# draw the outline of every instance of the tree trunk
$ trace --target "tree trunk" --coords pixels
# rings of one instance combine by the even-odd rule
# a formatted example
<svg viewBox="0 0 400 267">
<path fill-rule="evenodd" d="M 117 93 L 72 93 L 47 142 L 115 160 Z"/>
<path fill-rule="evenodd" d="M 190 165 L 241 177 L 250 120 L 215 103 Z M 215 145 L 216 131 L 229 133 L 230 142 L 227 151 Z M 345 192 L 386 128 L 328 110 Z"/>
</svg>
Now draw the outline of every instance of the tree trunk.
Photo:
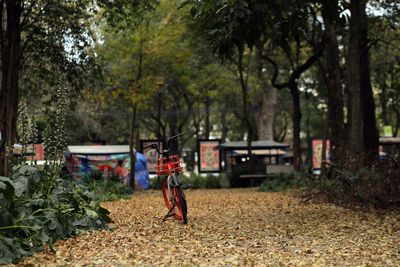
<svg viewBox="0 0 400 267">
<path fill-rule="evenodd" d="M 210 101 L 210 97 L 208 96 L 206 96 L 205 103 L 205 113 L 206 111 L 205 118 L 205 132 L 204 137 L 205 139 L 209 139 L 210 133 Z"/>
<path fill-rule="evenodd" d="M 343 96 L 341 82 L 341 73 L 339 59 L 339 53 L 336 30 L 335 27 L 335 20 L 330 15 L 332 11 L 338 8 L 338 1 L 323 1 L 323 10 L 322 14 L 324 19 L 326 43 L 326 79 L 328 91 L 328 127 L 331 131 L 330 139 L 331 145 L 332 160 L 339 164 L 345 161 L 345 145 L 346 137 L 345 133 Z"/>
<path fill-rule="evenodd" d="M 141 147 L 140 146 L 140 123 L 139 125 L 140 119 L 137 124 L 135 119 L 136 128 L 135 131 L 135 147 L 136 151 L 140 151 Z"/>
<path fill-rule="evenodd" d="M 348 61 L 349 102 L 349 147 L 349 165 L 350 169 L 359 169 L 362 165 L 367 165 L 378 159 L 378 155 L 379 135 L 376 127 L 375 110 L 375 106 L 370 79 L 369 60 L 367 42 L 367 25 L 365 9 L 366 5 L 366 0 L 352 0 L 350 6 L 351 15 L 350 26 L 350 35 Z"/>
<path fill-rule="evenodd" d="M 390 125 L 390 123 L 388 119 L 387 102 L 388 102 L 387 95 L 387 90 L 388 88 L 386 83 L 387 83 L 386 77 L 385 73 L 382 73 L 378 71 L 377 76 L 378 83 L 381 90 L 381 93 L 379 94 L 380 106 L 382 110 L 381 115 L 383 124 L 386 125 Z M 392 76 L 392 80 L 393 82 L 393 78 Z"/>
<path fill-rule="evenodd" d="M 325 179 L 326 177 L 326 163 L 327 141 L 329 129 L 329 111 L 326 115 L 326 118 L 324 123 L 323 138 L 322 148 L 321 163 L 321 175 L 322 179 Z"/>
<path fill-rule="evenodd" d="M 7 139 L 4 149 L 0 153 L 0 175 L 7 175 L 9 170 L 6 147 L 14 143 L 16 135 L 16 124 L 19 93 L 19 89 L 18 85 L 20 69 L 21 55 L 21 36 L 20 19 L 22 11 L 21 5 L 19 1 L 9 0 L 2 0 L 0 6 L 0 19 L 1 25 L 0 29 L 1 47 L 1 66 L 0 109 L 0 132 L 6 131 Z"/>
<path fill-rule="evenodd" d="M 265 73 L 270 77 L 271 73 L 265 71 L 266 69 L 262 61 L 262 51 L 258 50 L 257 56 L 258 62 L 258 69 L 257 76 L 260 81 L 262 85 L 262 92 L 261 96 L 257 95 L 253 102 L 255 102 L 259 107 L 256 112 L 256 120 L 257 132 L 258 140 L 274 140 L 274 119 L 276 106 L 277 102 L 277 98 L 278 90 L 267 81 Z"/>
<path fill-rule="evenodd" d="M 312 66 L 322 55 L 323 50 L 319 47 L 315 47 L 315 54 L 308 58 L 306 62 L 292 70 L 290 77 L 288 82 L 284 83 L 278 84 L 276 82 L 278 75 L 278 67 L 276 62 L 268 57 L 263 55 L 263 58 L 272 64 L 274 68 L 274 72 L 273 76 L 271 80 L 271 84 L 279 90 L 285 88 L 289 88 L 292 97 L 293 105 L 293 143 L 294 165 L 296 171 L 299 171 L 301 166 L 302 161 L 301 156 L 301 141 L 300 137 L 301 123 L 302 113 L 301 115 L 300 100 L 300 93 L 298 87 L 297 81 L 300 77 L 302 73 Z"/>
<path fill-rule="evenodd" d="M 240 78 L 240 82 L 242 93 L 243 113 L 241 117 L 244 126 L 246 127 L 247 131 L 247 150 L 249 158 L 251 163 L 253 163 L 252 147 L 251 143 L 253 139 L 253 127 L 251 122 L 250 115 L 248 107 L 248 86 L 247 81 L 244 76 L 243 62 L 244 48 L 239 46 L 238 49 L 239 54 L 238 57 L 238 69 Z"/>
<path fill-rule="evenodd" d="M 302 115 L 300 107 L 300 96 L 297 84 L 293 79 L 289 84 L 290 94 L 291 92 L 293 103 L 293 147 L 294 163 L 294 167 L 296 171 L 300 171 L 301 164 L 302 160 L 301 155 L 301 141 L 300 137 L 301 121 Z"/>
<path fill-rule="evenodd" d="M 370 69 L 370 63 L 368 41 L 368 25 L 366 11 L 366 0 L 364 0 L 360 10 L 360 37 L 361 41 L 360 46 L 361 55 L 360 62 L 360 74 L 361 82 L 360 80 L 361 89 L 363 116 L 364 123 L 363 124 L 364 148 L 366 156 L 364 164 L 369 165 L 375 163 L 379 160 L 379 134 L 376 123 L 375 104 L 371 82 Z"/>
<path fill-rule="evenodd" d="M 130 135 L 129 143 L 130 161 L 130 178 L 129 187 L 133 189 L 134 191 L 135 187 L 135 171 L 136 155 L 134 147 L 135 126 L 136 120 L 137 108 L 136 104 L 134 104 L 132 114 L 131 128 Z"/>
<path fill-rule="evenodd" d="M 260 108 L 256 112 L 256 117 L 258 140 L 274 140 L 273 130 L 275 110 L 276 105 L 277 101 L 277 91 L 276 87 L 268 86 L 264 80 L 264 89 L 262 94 L 259 98 L 260 102 Z"/>
<path fill-rule="evenodd" d="M 306 109 L 305 111 L 306 113 L 305 126 L 307 144 L 311 139 L 310 118 L 310 103 L 309 105 L 310 99 L 310 92 L 307 90 L 304 91 L 305 95 Z M 305 164 L 308 168 L 308 169 L 312 168 L 312 151 L 311 149 L 307 149 Z"/>
<path fill-rule="evenodd" d="M 361 53 L 360 48 L 360 15 L 358 11 L 361 7 L 360 0 L 351 0 L 351 12 L 352 12 L 350 24 L 350 36 L 348 52 L 347 69 L 349 89 L 348 114 L 349 137 L 348 152 L 348 161 L 350 169 L 357 169 L 363 165 L 363 144 L 364 143 L 363 136 L 363 122 L 361 98 L 360 70 L 359 66 Z"/>
<path fill-rule="evenodd" d="M 393 136 L 396 137 L 397 137 L 398 130 L 400 127 L 400 112 L 393 104 L 392 108 L 396 115 L 396 121 L 395 126 L 393 132 Z"/>
<path fill-rule="evenodd" d="M 223 110 L 221 112 L 221 143 L 224 143 L 226 140 L 228 130 L 226 116 L 226 112 L 227 111 Z"/>
</svg>

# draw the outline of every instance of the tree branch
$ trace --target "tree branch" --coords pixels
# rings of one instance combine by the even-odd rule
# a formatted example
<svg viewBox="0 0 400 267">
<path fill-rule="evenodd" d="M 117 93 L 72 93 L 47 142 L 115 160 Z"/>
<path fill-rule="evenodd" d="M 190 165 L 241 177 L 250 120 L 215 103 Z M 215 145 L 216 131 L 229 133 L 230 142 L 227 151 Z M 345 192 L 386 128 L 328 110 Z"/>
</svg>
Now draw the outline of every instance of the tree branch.
<svg viewBox="0 0 400 267">
<path fill-rule="evenodd" d="M 271 84 L 276 88 L 279 90 L 285 88 L 287 88 L 289 85 L 290 84 L 286 82 L 286 83 L 277 84 L 276 82 L 278 75 L 278 66 L 276 62 L 267 56 L 265 55 L 261 55 L 261 58 L 269 62 L 274 68 L 274 73 L 271 79 Z"/>
</svg>

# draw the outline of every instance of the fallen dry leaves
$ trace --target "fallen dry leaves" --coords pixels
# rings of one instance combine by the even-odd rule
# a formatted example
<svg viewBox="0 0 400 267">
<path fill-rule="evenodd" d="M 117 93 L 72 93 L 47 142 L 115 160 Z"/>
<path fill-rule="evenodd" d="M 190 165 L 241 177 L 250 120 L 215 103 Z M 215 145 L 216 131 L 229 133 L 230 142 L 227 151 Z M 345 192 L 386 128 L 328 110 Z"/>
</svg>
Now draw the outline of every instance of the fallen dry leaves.
<svg viewBox="0 0 400 267">
<path fill-rule="evenodd" d="M 174 218 L 170 218 L 165 222 L 161 221 L 167 211 L 161 195 L 161 191 L 136 192 L 131 199 L 105 203 L 101 205 L 110 210 L 114 223 L 110 225 L 112 229 L 98 231 L 86 232 L 79 236 L 58 242 L 53 253 L 47 250 L 22 260 L 18 265 L 51 266 L 128 266 L 136 265 L 199 266 L 263 266 L 267 265 L 320 266 L 335 265 L 400 266 L 400 232 L 399 211 L 386 212 L 382 214 L 353 211 L 328 204 L 303 203 L 289 193 L 271 193 L 259 192 L 254 189 L 224 189 L 220 190 L 186 190 L 188 206 L 188 224 L 184 225 Z"/>
</svg>

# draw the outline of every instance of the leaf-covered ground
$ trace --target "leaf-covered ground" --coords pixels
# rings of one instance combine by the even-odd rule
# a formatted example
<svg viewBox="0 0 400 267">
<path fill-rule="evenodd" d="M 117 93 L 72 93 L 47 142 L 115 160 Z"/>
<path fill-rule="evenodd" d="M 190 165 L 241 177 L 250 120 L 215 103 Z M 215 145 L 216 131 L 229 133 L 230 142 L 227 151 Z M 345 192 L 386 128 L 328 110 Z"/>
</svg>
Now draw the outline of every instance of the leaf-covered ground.
<svg viewBox="0 0 400 267">
<path fill-rule="evenodd" d="M 110 225 L 112 229 L 89 232 L 57 243 L 54 253 L 46 250 L 32 257 L 23 259 L 18 265 L 77 266 L 130 266 L 134 265 L 201 266 L 266 266 L 270 265 L 319 266 L 333 265 L 400 266 L 400 232 L 399 211 L 379 213 L 375 212 L 369 213 L 354 211 L 327 204 L 304 203 L 289 193 L 271 193 L 259 192 L 254 189 L 223 189 L 221 190 L 186 190 L 188 206 L 188 224 L 184 225 L 172 218 L 163 223 L 162 218 L 167 212 L 160 191 L 154 191 L 135 193 L 131 199 L 105 203 L 101 205 L 110 210 L 114 223 Z"/>
</svg>

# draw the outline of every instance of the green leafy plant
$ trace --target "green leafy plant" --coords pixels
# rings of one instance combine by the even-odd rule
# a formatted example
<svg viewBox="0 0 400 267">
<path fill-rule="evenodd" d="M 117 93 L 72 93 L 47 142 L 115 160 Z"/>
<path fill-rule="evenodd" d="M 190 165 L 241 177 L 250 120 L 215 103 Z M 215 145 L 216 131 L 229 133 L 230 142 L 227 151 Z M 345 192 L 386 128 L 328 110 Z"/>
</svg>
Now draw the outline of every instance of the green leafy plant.
<svg viewBox="0 0 400 267">
<path fill-rule="evenodd" d="M 79 229 L 94 229 L 106 227 L 106 223 L 111 222 L 107 210 L 103 209 L 95 199 L 93 195 L 85 185 L 77 183 L 73 180 L 56 178 L 50 193 L 43 184 L 47 178 L 43 171 L 28 165 L 23 165 L 16 167 L 13 177 L 0 177 L 0 265 L 18 261 L 22 256 L 31 255 L 35 252 L 41 250 L 46 243 L 51 249 L 55 241 L 77 234 Z"/>
<path fill-rule="evenodd" d="M 225 178 L 223 174 L 218 175 L 208 174 L 204 176 L 200 174 L 192 173 L 188 176 L 183 176 L 181 181 L 185 184 L 189 184 L 191 185 L 190 189 L 209 189 L 224 188 L 226 187 Z"/>
<path fill-rule="evenodd" d="M 190 188 L 193 189 L 207 189 L 226 188 L 225 177 L 223 174 L 217 175 L 209 174 L 205 176 L 200 175 L 202 174 L 191 173 L 190 175 L 181 175 L 180 177 L 182 181 L 183 184 L 190 184 Z M 150 188 L 153 189 L 161 189 L 162 183 L 163 182 L 165 178 L 163 177 L 155 177 L 150 180 Z"/>
<path fill-rule="evenodd" d="M 100 180 L 102 179 L 103 173 L 101 171 L 97 170 L 92 170 L 91 172 L 90 170 L 88 177 L 89 175 L 89 181 Z"/>
<path fill-rule="evenodd" d="M 307 176 L 307 175 L 299 173 L 281 173 L 277 174 L 268 174 L 266 178 L 259 188 L 260 191 L 268 192 L 270 191 L 274 192 L 283 191 L 291 189 L 303 189 L 307 188 L 311 184 L 313 184 L 314 179 Z"/>
<path fill-rule="evenodd" d="M 160 190 L 162 186 L 162 182 L 163 180 L 162 178 L 157 176 L 158 177 L 151 178 L 150 181 L 150 188 L 156 190 Z"/>
<path fill-rule="evenodd" d="M 188 176 L 182 176 L 182 182 L 185 184 L 189 184 L 191 185 L 191 189 L 201 189 L 205 188 L 205 177 L 202 177 L 200 174 L 192 173 Z"/>
<path fill-rule="evenodd" d="M 128 199 L 133 192 L 134 191 L 130 188 L 119 179 L 118 180 L 106 179 L 100 179 L 96 180 L 89 180 L 88 187 L 93 194 L 96 201 L 113 201 L 121 199 Z"/>
<path fill-rule="evenodd" d="M 47 193 L 48 196 L 52 191 L 54 189 L 55 181 L 61 171 L 63 155 L 67 145 L 66 128 L 66 121 L 65 117 L 67 105 L 67 100 L 66 89 L 64 85 L 64 78 L 62 75 L 59 80 L 56 98 L 56 111 L 53 118 L 51 118 L 51 123 L 48 123 L 43 133 L 44 146 L 45 162 L 43 173 L 45 177 L 44 189 Z"/>
<path fill-rule="evenodd" d="M 65 127 L 66 101 L 66 91 L 63 85 L 63 78 L 60 78 L 57 94 L 57 103 L 55 115 L 48 124 L 43 134 L 45 153 L 45 164 L 43 170 L 28 165 L 24 156 L 26 152 L 27 142 L 31 142 L 35 135 L 34 130 L 35 126 L 29 126 L 29 118 L 26 111 L 26 105 L 22 105 L 21 109 L 19 127 L 22 152 L 18 159 L 14 160 L 11 147 L 9 147 L 9 158 L 14 166 L 8 177 L 0 177 L 0 265 L 18 261 L 22 256 L 31 255 L 35 252 L 41 250 L 46 243 L 51 249 L 55 241 L 77 234 L 80 229 L 96 229 L 106 227 L 107 222 L 111 222 L 108 211 L 100 206 L 94 195 L 86 185 L 77 182 L 73 179 L 60 178 L 62 158 L 66 145 Z"/>
<path fill-rule="evenodd" d="M 207 175 L 205 181 L 205 188 L 222 188 L 224 184 L 223 180 L 223 176 L 221 176 Z"/>
</svg>

